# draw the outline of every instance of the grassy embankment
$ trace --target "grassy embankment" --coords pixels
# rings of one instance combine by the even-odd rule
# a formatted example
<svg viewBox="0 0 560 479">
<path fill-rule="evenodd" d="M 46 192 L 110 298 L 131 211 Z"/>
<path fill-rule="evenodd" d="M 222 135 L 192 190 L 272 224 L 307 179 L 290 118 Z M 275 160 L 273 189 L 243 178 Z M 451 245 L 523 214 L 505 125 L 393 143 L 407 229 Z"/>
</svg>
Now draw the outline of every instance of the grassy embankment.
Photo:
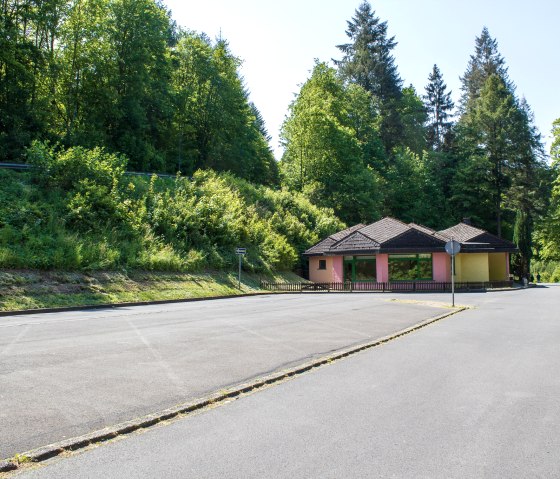
<svg viewBox="0 0 560 479">
<path fill-rule="evenodd" d="M 12 311 L 28 309 L 75 306 L 87 306 L 103 304 L 210 297 L 226 295 L 233 295 L 260 292 L 260 279 L 280 281 L 301 281 L 300 277 L 292 273 L 286 272 L 274 274 L 243 273 L 241 288 L 239 289 L 236 275 L 221 272 L 207 273 L 194 273 L 136 272 L 127 274 L 115 272 L 96 272 L 88 273 L 66 272 L 18 271 L 0 271 L 0 311 Z"/>
<path fill-rule="evenodd" d="M 37 167 L 31 172 L 0 171 L 0 309 L 8 310 L 35 307 L 184 298 L 238 293 L 236 282 L 237 260 L 234 247 L 245 246 L 248 253 L 244 260 L 244 293 L 258 290 L 260 279 L 297 280 L 292 272 L 301 260 L 301 253 L 312 244 L 344 226 L 330 210 L 316 207 L 301 194 L 254 185 L 229 174 L 218 174 L 211 171 L 198 172 L 191 178 L 125 177 L 126 159 L 97 150 L 74 149 L 57 151 L 43 145 L 37 145 L 29 151 L 28 160 Z"/>
</svg>

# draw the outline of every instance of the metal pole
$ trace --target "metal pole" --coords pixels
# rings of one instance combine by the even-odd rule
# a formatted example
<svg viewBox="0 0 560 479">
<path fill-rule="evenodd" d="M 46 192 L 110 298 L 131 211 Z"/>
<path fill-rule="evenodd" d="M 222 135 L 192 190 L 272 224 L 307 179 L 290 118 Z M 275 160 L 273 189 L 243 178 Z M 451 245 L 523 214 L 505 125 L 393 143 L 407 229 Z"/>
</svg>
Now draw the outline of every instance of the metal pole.
<svg viewBox="0 0 560 479">
<path fill-rule="evenodd" d="M 241 269 L 242 255 L 240 254 L 238 254 L 239 261 L 238 276 L 238 288 L 241 289 Z"/>
<path fill-rule="evenodd" d="M 454 262 L 455 254 L 452 254 L 451 256 L 451 260 L 452 282 L 452 307 L 456 306 L 455 305 L 454 299 L 455 287 L 454 282 L 455 284 L 454 275 L 455 277 L 454 266 L 455 260 Z M 454 250 L 451 251 L 454 253 Z M 453 237 L 452 240 L 453 242 Z"/>
</svg>

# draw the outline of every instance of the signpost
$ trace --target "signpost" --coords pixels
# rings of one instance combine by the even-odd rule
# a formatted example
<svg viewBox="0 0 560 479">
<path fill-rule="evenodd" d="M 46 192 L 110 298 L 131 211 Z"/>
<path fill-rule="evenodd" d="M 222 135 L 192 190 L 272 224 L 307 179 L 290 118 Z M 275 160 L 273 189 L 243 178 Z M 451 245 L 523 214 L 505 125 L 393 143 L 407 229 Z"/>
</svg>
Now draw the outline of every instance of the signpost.
<svg viewBox="0 0 560 479">
<path fill-rule="evenodd" d="M 451 272 L 452 278 L 451 276 L 452 288 L 452 307 L 456 306 L 455 305 L 454 299 L 455 287 L 455 269 L 454 271 L 455 263 L 454 259 L 456 255 L 460 252 L 461 247 L 460 243 L 452 239 L 446 243 L 445 248 L 446 252 L 451 256 Z"/>
<path fill-rule="evenodd" d="M 241 288 L 241 275 L 242 257 L 247 254 L 246 253 L 246 248 L 238 247 L 236 249 L 236 255 L 237 255 L 239 259 L 238 276 L 238 286 L 240 290 Z"/>
</svg>

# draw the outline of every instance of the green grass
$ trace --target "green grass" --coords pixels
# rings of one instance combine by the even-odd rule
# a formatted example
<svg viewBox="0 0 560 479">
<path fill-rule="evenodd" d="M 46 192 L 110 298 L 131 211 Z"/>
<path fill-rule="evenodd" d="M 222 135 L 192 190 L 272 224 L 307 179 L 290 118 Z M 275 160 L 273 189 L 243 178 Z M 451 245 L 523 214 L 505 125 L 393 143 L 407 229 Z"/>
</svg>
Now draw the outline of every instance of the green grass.
<svg viewBox="0 0 560 479">
<path fill-rule="evenodd" d="M 126 274 L 115 272 L 98 272 L 87 274 L 68 272 L 12 271 L 0 271 L 0 311 L 12 311 L 41 308 L 77 306 L 89 306 L 103 304 L 210 297 L 261 292 L 260 280 L 279 281 L 303 281 L 300 277 L 290 272 L 271 274 L 242 273 L 242 288 L 238 288 L 237 277 L 235 273 L 214 272 L 190 274 L 182 273 L 168 273 L 138 272 Z"/>
</svg>

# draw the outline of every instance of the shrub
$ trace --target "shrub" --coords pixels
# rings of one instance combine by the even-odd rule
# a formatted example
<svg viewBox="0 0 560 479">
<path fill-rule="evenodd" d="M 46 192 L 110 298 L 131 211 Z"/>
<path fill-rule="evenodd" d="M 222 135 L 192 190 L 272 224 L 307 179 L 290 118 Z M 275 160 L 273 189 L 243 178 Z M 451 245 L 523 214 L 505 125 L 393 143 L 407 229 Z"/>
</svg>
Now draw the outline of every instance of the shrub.
<svg viewBox="0 0 560 479">
<path fill-rule="evenodd" d="M 0 267 L 81 270 L 120 269 L 137 269 L 187 272 L 208 269 L 232 270 L 237 266 L 236 246 L 246 247 L 248 251 L 243 263 L 245 268 L 253 271 L 286 270 L 296 267 L 304 250 L 325 236 L 344 227 L 331 210 L 317 207 L 301 194 L 254 185 L 231 174 L 199 170 L 191 179 L 181 178 L 135 177 L 126 183 L 123 178 L 126 161 L 122 156 L 109 154 L 98 148 L 91 150 L 77 147 L 66 150 L 43 143 L 34 143 L 27 153 L 29 159 L 38 168 L 32 173 L 0 172 Z"/>
</svg>

